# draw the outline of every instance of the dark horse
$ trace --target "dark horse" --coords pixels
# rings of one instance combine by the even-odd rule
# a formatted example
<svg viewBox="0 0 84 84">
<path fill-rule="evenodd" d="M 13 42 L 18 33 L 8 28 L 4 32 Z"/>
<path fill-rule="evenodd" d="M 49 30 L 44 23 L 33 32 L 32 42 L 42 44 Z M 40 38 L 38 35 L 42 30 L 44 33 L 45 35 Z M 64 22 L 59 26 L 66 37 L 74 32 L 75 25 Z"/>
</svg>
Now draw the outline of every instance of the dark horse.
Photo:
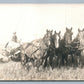
<svg viewBox="0 0 84 84">
<path fill-rule="evenodd" d="M 61 60 L 61 59 L 60 55 L 61 57 L 60 52 L 60 44 L 61 36 L 60 35 L 61 31 L 60 30 L 58 34 L 55 30 L 54 33 L 51 37 L 51 45 L 50 49 L 52 49 L 51 55 L 52 54 L 50 57 L 50 59 L 54 60 L 53 61 L 53 64 L 51 60 L 52 65 L 52 68 L 54 68 L 58 66 L 60 66 Z"/>
<path fill-rule="evenodd" d="M 61 61 L 61 65 L 70 65 L 72 62 L 73 57 L 72 52 L 71 41 L 72 43 L 72 37 L 73 33 L 72 32 L 72 28 L 70 29 L 66 28 L 66 31 L 63 38 L 60 40 L 59 45 L 59 54 L 58 58 L 60 55 L 61 59 L 60 57 Z"/>
<path fill-rule="evenodd" d="M 54 34 L 51 34 L 51 43 L 49 47 L 48 54 L 47 54 L 49 58 L 49 64 L 51 65 L 52 69 L 56 67 L 57 65 L 60 69 L 61 66 L 66 64 L 67 65 L 70 63 L 67 61 L 71 61 L 72 64 L 72 55 L 73 57 L 72 52 L 71 44 L 72 40 L 72 36 L 73 32 L 72 34 L 72 28 L 70 29 L 66 28 L 66 31 L 64 35 L 64 37 L 62 40 L 60 34 L 62 32 L 57 33 L 55 30 Z M 70 53 L 70 57 L 69 55 Z"/>
<path fill-rule="evenodd" d="M 61 45 L 59 45 L 61 38 L 60 33 L 62 32 L 57 33 L 55 30 L 53 35 L 53 31 L 51 29 L 51 37 L 50 41 L 51 39 L 49 47 L 47 50 L 46 58 L 45 65 L 46 63 L 45 67 L 49 65 L 50 65 L 52 69 L 59 65 L 60 65 L 61 62 L 59 53 L 60 47 L 59 46 Z"/>
</svg>

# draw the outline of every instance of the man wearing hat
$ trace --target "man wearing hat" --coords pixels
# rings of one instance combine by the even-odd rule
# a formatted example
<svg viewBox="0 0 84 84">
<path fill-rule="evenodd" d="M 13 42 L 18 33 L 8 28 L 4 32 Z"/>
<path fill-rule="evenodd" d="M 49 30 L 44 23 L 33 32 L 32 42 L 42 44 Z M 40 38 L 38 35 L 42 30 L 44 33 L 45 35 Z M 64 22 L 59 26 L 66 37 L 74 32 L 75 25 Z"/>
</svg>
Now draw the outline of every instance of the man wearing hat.
<svg viewBox="0 0 84 84">
<path fill-rule="evenodd" d="M 17 42 L 17 39 L 16 32 L 13 33 L 12 41 Z"/>
</svg>

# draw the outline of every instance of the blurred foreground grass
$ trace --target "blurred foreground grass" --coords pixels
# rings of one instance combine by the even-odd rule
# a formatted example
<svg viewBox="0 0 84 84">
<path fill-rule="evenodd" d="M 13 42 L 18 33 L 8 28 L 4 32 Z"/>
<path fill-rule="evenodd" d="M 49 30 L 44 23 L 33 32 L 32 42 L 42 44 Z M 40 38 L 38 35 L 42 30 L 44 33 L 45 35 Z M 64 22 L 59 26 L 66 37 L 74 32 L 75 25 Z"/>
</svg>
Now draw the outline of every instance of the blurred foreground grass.
<svg viewBox="0 0 84 84">
<path fill-rule="evenodd" d="M 51 68 L 46 68 L 45 70 L 41 68 L 40 69 L 38 72 L 33 66 L 28 72 L 27 68 L 26 70 L 25 67 L 22 66 L 20 62 L 16 62 L 10 61 L 7 63 L 0 63 L 0 80 L 84 80 L 84 68 L 82 68 L 82 69 L 78 67 L 78 68 L 75 69 L 71 67 L 68 69 L 66 67 L 62 67 L 61 69 L 56 68 L 52 70 Z M 0 53 L 3 51 L 1 50 L 2 48 L 2 44 L 0 47 Z"/>
<path fill-rule="evenodd" d="M 55 69 L 52 70 L 51 68 L 48 68 L 44 70 L 42 69 L 39 70 L 41 71 L 38 71 L 34 68 L 32 67 L 29 71 L 22 66 L 20 62 L 15 62 L 11 61 L 7 63 L 0 63 L 0 80 L 84 80 L 84 68 L 80 69 L 82 68 L 79 68 L 73 69 L 71 66 L 68 70 L 65 66 L 65 68 L 63 67 L 60 69 L 55 68 Z"/>
</svg>

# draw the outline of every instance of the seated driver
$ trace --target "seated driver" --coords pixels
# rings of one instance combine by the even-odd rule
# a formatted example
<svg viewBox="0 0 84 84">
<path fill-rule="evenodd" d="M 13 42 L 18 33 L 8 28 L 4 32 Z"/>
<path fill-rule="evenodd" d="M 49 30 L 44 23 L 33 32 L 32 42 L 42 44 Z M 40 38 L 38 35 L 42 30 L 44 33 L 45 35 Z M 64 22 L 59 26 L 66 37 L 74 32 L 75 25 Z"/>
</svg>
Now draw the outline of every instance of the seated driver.
<svg viewBox="0 0 84 84">
<path fill-rule="evenodd" d="M 17 42 L 17 39 L 16 32 L 14 32 L 12 37 L 12 41 Z"/>
</svg>

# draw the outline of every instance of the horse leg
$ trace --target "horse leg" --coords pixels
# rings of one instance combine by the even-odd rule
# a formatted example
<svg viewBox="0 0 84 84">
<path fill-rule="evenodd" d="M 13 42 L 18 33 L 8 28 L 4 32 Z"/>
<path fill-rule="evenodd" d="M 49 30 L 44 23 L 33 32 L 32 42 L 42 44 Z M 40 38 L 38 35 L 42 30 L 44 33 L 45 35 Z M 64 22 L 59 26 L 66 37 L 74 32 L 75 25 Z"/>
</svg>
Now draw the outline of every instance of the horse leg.
<svg viewBox="0 0 84 84">
<path fill-rule="evenodd" d="M 60 69 L 62 65 L 62 55 L 60 54 L 58 54 L 57 59 L 57 65 Z"/>
<path fill-rule="evenodd" d="M 81 67 L 82 69 L 84 65 L 84 61 L 82 56 L 80 56 L 80 61 Z"/>
<path fill-rule="evenodd" d="M 28 60 L 26 55 L 21 53 L 21 64 L 24 65 L 27 63 L 27 59 Z"/>
<path fill-rule="evenodd" d="M 48 51 L 47 51 L 43 53 L 42 62 L 41 64 L 43 64 L 44 69 L 47 65 L 47 61 L 48 55 Z"/>
<path fill-rule="evenodd" d="M 80 56 L 79 57 L 78 55 L 79 59 L 78 65 L 80 66 L 81 63 Z"/>
<path fill-rule="evenodd" d="M 67 60 L 69 68 L 72 64 L 72 55 L 68 55 Z"/>
<path fill-rule="evenodd" d="M 53 68 L 56 68 L 57 64 L 57 56 L 54 56 L 53 59 Z"/>
<path fill-rule="evenodd" d="M 58 65 L 59 57 L 58 59 L 58 54 L 56 53 L 56 49 L 54 52 L 54 56 L 55 60 L 54 58 L 55 64 L 54 62 L 54 67 L 57 67 Z"/>
<path fill-rule="evenodd" d="M 80 59 L 78 55 L 77 58 L 77 68 L 80 64 Z"/>
<path fill-rule="evenodd" d="M 71 53 L 68 57 L 68 64 L 71 68 L 73 64 L 73 56 L 72 51 Z"/>
<path fill-rule="evenodd" d="M 68 54 L 65 54 L 65 58 L 64 59 L 66 63 L 63 64 L 66 66 L 70 65 L 69 64 L 68 60 L 69 62 L 68 58 Z"/>
<path fill-rule="evenodd" d="M 72 56 L 72 68 L 74 65 L 74 53 Z"/>
<path fill-rule="evenodd" d="M 63 54 L 62 59 L 62 63 L 63 67 L 65 65 L 67 65 L 67 55 L 65 54 Z"/>
<path fill-rule="evenodd" d="M 77 55 L 73 56 L 75 57 L 75 62 L 74 66 L 76 69 L 77 65 Z"/>
<path fill-rule="evenodd" d="M 54 69 L 57 65 L 57 63 L 55 62 L 57 62 L 56 58 L 56 54 L 54 49 L 53 56 L 53 67 Z"/>
<path fill-rule="evenodd" d="M 49 63 L 52 69 L 53 69 L 53 56 L 51 54 L 49 58 Z"/>
<path fill-rule="evenodd" d="M 61 65 L 64 66 L 64 55 L 62 55 L 61 60 Z"/>
<path fill-rule="evenodd" d="M 57 66 L 59 66 L 59 57 L 57 55 Z"/>
<path fill-rule="evenodd" d="M 53 70 L 55 66 L 54 62 L 56 58 L 55 57 L 55 53 L 53 52 L 54 50 L 52 52 L 52 56 L 51 54 L 52 58 L 52 68 Z"/>
<path fill-rule="evenodd" d="M 47 66 L 47 57 L 45 57 L 44 68 Z"/>
</svg>

